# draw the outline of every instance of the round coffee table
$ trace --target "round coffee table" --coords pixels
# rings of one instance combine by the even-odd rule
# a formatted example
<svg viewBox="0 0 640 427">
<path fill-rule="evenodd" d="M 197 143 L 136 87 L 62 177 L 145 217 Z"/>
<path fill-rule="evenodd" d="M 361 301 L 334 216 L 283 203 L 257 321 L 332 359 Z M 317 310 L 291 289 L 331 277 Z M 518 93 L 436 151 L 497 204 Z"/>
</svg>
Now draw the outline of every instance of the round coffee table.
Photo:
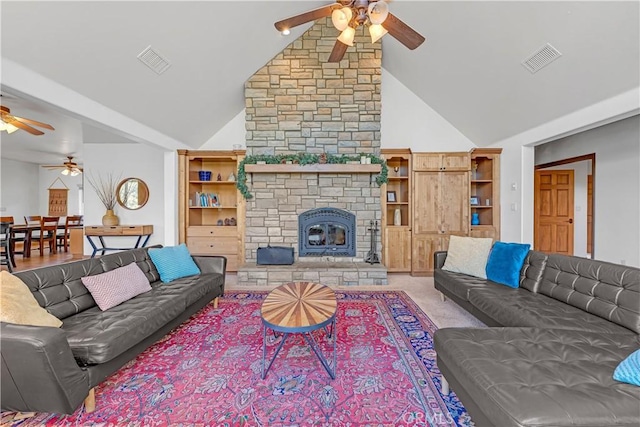
<svg viewBox="0 0 640 427">
<path fill-rule="evenodd" d="M 334 291 L 328 287 L 314 282 L 291 282 L 273 289 L 262 302 L 261 315 L 264 327 L 263 335 L 262 376 L 263 380 L 289 335 L 293 333 L 301 333 L 332 379 L 335 379 L 336 359 L 336 313 L 337 303 Z M 333 369 L 327 362 L 311 332 L 324 328 L 329 338 L 333 340 Z M 266 347 L 266 337 L 267 329 L 283 333 L 283 337 L 275 352 L 265 371 Z"/>
</svg>

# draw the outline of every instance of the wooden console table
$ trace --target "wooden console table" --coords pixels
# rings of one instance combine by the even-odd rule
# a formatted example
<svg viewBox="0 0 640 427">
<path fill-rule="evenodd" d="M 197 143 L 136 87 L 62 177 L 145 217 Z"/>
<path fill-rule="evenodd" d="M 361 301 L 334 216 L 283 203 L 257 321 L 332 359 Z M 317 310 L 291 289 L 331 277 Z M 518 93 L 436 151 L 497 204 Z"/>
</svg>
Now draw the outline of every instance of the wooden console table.
<svg viewBox="0 0 640 427">
<path fill-rule="evenodd" d="M 95 256 L 98 251 L 101 251 L 101 255 L 104 255 L 106 251 L 123 250 L 133 249 L 141 247 L 145 247 L 153 231 L 153 225 L 120 225 L 116 226 L 85 226 L 85 234 L 93 249 L 92 258 Z M 104 241 L 104 236 L 137 236 L 137 240 L 134 247 L 118 248 L 107 247 Z M 92 237 L 97 237 L 101 246 L 102 247 L 97 246 Z M 144 236 L 145 238 L 140 247 L 140 243 Z"/>
</svg>

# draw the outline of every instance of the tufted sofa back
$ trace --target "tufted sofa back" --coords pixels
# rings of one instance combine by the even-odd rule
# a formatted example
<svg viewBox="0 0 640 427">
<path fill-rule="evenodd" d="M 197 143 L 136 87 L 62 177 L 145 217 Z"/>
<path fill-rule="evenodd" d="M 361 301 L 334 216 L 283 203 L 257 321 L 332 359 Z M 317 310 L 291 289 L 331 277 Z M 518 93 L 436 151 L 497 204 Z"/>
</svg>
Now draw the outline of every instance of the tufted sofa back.
<svg viewBox="0 0 640 427">
<path fill-rule="evenodd" d="M 53 266 L 49 266 L 15 273 L 29 288 L 40 305 L 53 315 L 61 320 L 95 306 L 95 301 L 81 280 L 82 277 L 95 275 L 136 262 L 152 284 L 159 279 L 159 275 L 154 265 L 148 255 L 147 248 L 135 249 L 106 255 L 99 258 L 87 259 Z"/>
<path fill-rule="evenodd" d="M 537 293 L 539 288 L 544 271 L 546 266 L 548 255 L 541 252 L 530 250 L 524 262 L 520 272 L 520 282 L 519 286 L 528 290 L 531 292 Z"/>
<path fill-rule="evenodd" d="M 538 292 L 625 327 L 640 334 L 640 269 L 587 259 L 555 254 L 549 254 L 541 283 Z"/>
<path fill-rule="evenodd" d="M 81 278 L 102 273 L 103 269 L 98 259 L 87 259 L 64 264 L 39 268 L 15 273 L 29 288 L 40 305 L 53 315 L 61 320 L 65 318 L 95 306 L 96 304 L 86 287 L 81 283 Z"/>
<path fill-rule="evenodd" d="M 101 257 L 99 259 L 105 272 L 128 265 L 134 261 L 145 274 L 150 283 L 160 280 L 159 274 L 148 254 L 148 248 L 137 249 L 109 254 Z M 160 246 L 151 246 L 154 247 L 162 247 Z"/>
</svg>

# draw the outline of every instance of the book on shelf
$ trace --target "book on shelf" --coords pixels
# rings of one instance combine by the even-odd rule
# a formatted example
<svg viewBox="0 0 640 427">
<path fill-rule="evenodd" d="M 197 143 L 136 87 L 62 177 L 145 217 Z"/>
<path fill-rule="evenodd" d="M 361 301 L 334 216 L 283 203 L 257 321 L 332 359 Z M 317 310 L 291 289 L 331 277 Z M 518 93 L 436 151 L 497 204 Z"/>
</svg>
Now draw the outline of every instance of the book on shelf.
<svg viewBox="0 0 640 427">
<path fill-rule="evenodd" d="M 195 192 L 194 203 L 194 207 L 220 207 L 219 196 L 215 193 L 205 193 Z"/>
</svg>

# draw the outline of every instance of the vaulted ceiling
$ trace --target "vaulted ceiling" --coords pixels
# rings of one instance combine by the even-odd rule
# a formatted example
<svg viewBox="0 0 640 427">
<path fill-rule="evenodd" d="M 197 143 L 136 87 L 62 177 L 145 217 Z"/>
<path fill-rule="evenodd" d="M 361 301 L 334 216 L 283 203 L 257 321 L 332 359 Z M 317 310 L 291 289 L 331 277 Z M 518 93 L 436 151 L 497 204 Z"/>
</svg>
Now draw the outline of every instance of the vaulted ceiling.
<svg viewBox="0 0 640 427">
<path fill-rule="evenodd" d="M 244 108 L 244 82 L 265 63 L 306 30 L 310 24 L 295 28 L 287 38 L 273 28 L 274 21 L 329 3 L 324 1 L 147 1 L 15 2 L 2 0 L 2 58 L 30 70 L 144 126 L 192 148 L 199 148 Z M 640 83 L 639 1 L 606 1 L 558 2 L 413 1 L 397 0 L 390 2 L 391 12 L 426 37 L 427 42 L 412 52 L 388 35 L 383 38 L 383 67 L 478 146 L 491 144 L 639 87 Z M 533 75 L 520 62 L 548 42 L 561 52 L 563 56 Z M 163 75 L 156 75 L 136 58 L 149 44 L 169 59 L 171 66 Z M 39 106 L 37 100 L 27 106 L 39 121 L 55 120 L 56 106 Z M 29 92 L 3 80 L 3 92 Z M 123 135 L 107 137 L 99 129 L 96 138 L 119 141 Z M 86 137 L 97 130 L 84 124 Z M 62 129 L 63 120 L 53 126 Z M 82 116 L 73 118 L 82 124 Z"/>
</svg>

